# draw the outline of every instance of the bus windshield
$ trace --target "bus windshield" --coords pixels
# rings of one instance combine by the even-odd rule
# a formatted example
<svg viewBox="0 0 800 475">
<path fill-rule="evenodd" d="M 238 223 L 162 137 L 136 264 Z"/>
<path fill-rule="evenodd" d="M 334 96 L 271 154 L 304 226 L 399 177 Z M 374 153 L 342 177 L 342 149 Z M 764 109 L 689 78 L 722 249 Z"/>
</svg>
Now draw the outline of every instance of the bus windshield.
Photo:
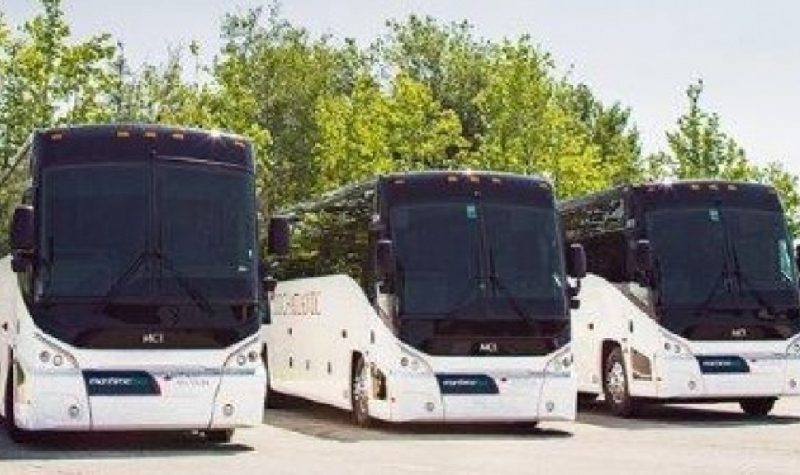
<svg viewBox="0 0 800 475">
<path fill-rule="evenodd" d="M 711 206 L 703 208 L 669 208 L 650 211 L 647 216 L 647 232 L 652 242 L 658 268 L 663 303 L 667 305 L 720 305 L 725 306 L 749 304 L 754 305 L 765 304 L 772 306 L 796 305 L 797 291 L 797 278 L 791 245 L 783 216 L 778 212 L 723 206 Z"/>
<path fill-rule="evenodd" d="M 256 266 L 253 180 L 249 174 L 190 165 L 159 163 L 152 174 L 147 164 L 84 165 L 49 169 L 44 173 L 41 191 L 42 282 L 39 294 L 46 299 L 122 297 L 128 298 L 162 296 L 185 298 L 187 285 L 208 300 L 256 299 Z"/>
<path fill-rule="evenodd" d="M 564 283 L 560 247 L 554 209 L 487 201 L 452 201 L 446 202 L 405 204 L 393 207 L 391 213 L 391 226 L 396 249 L 400 286 L 399 292 L 402 318 L 446 318 L 453 317 L 469 319 L 504 318 L 565 318 Z"/>
</svg>

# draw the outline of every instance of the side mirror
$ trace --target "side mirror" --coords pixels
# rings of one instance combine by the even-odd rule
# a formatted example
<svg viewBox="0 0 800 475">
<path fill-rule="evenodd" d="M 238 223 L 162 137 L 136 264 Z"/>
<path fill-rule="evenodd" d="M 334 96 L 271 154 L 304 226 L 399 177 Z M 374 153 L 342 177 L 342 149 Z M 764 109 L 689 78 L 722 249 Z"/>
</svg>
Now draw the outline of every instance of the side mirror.
<svg viewBox="0 0 800 475">
<path fill-rule="evenodd" d="M 265 293 L 269 293 L 274 292 L 276 288 L 278 283 L 276 279 L 270 276 L 271 277 L 265 277 L 262 281 L 263 289 Z"/>
<path fill-rule="evenodd" d="M 22 205 L 16 208 L 14 212 L 11 225 L 9 238 L 13 256 L 11 264 L 13 272 L 20 273 L 25 272 L 30 269 L 35 246 L 34 217 L 34 212 L 32 206 Z"/>
<path fill-rule="evenodd" d="M 648 286 L 653 285 L 653 278 L 654 258 L 651 244 L 649 240 L 638 240 L 635 246 L 634 255 L 636 274 L 637 277 L 640 282 Z"/>
<path fill-rule="evenodd" d="M 393 242 L 391 240 L 383 239 L 376 242 L 375 260 L 379 279 L 386 281 L 390 279 L 394 272 L 395 266 L 394 268 L 395 263 Z"/>
<path fill-rule="evenodd" d="M 289 253 L 290 237 L 290 221 L 288 217 L 281 216 L 271 217 L 269 222 L 268 233 L 267 251 L 271 254 L 280 256 L 284 256 Z"/>
<path fill-rule="evenodd" d="M 797 244 L 795 248 L 795 259 L 797 267 L 800 269 L 800 244 Z"/>
<path fill-rule="evenodd" d="M 577 279 L 581 279 L 585 277 L 587 273 L 587 260 L 585 250 L 582 244 L 571 244 L 569 250 L 570 254 L 568 262 L 568 272 L 569 276 Z"/>
<path fill-rule="evenodd" d="M 33 207 L 23 205 L 16 208 L 13 215 L 10 232 L 10 244 L 13 251 L 20 254 L 33 254 L 35 237 L 34 234 L 34 216 Z"/>
</svg>

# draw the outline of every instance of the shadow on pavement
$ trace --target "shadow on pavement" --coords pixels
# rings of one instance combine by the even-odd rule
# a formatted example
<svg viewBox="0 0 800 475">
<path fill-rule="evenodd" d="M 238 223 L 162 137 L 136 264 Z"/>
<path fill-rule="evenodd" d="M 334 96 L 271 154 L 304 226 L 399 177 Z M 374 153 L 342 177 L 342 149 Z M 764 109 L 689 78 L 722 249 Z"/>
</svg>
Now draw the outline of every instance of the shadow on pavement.
<svg viewBox="0 0 800 475">
<path fill-rule="evenodd" d="M 675 428 L 713 428 L 767 426 L 800 424 L 800 417 L 784 415 L 772 415 L 761 418 L 749 417 L 740 410 L 736 404 L 680 405 L 666 405 L 652 404 L 644 405 L 635 418 L 625 419 L 614 416 L 607 411 L 602 401 L 579 403 L 578 423 L 608 428 L 617 428 L 637 430 Z"/>
<path fill-rule="evenodd" d="M 264 423 L 268 425 L 301 434 L 323 439 L 345 442 L 408 440 L 452 440 L 485 439 L 534 439 L 567 438 L 573 436 L 570 432 L 545 428 L 538 428 L 532 423 L 500 424 L 437 424 L 385 423 L 375 420 L 370 428 L 358 428 L 351 422 L 349 413 L 332 407 L 301 400 L 291 399 L 280 408 L 267 410 Z"/>
<path fill-rule="evenodd" d="M 198 434 L 174 432 L 146 432 L 124 433 L 116 432 L 100 433 L 44 433 L 36 436 L 34 440 L 23 445 L 14 443 L 8 439 L 4 431 L 0 431 L 0 460 L 53 460 L 84 459 L 121 459 L 164 456 L 233 455 L 254 450 L 252 447 L 236 443 L 234 434 L 234 442 L 229 444 L 216 444 L 208 442 Z"/>
</svg>

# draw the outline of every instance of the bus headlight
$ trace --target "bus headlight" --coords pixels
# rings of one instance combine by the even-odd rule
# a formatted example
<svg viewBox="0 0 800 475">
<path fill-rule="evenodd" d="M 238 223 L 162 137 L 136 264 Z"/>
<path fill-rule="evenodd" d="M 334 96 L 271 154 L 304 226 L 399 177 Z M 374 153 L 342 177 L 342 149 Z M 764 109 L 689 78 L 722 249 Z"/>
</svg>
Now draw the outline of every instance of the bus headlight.
<svg viewBox="0 0 800 475">
<path fill-rule="evenodd" d="M 691 356 L 691 351 L 687 345 L 672 337 L 666 334 L 662 333 L 662 347 L 664 352 L 669 355 L 684 356 Z"/>
<path fill-rule="evenodd" d="M 557 352 L 547 363 L 545 371 L 549 375 L 552 373 L 569 375 L 573 361 L 573 355 L 571 351 L 571 347 L 568 346 Z"/>
<path fill-rule="evenodd" d="M 399 365 L 401 370 L 418 374 L 429 374 L 433 372 L 429 365 L 424 360 L 402 347 L 401 348 L 401 356 L 399 361 Z"/>
<path fill-rule="evenodd" d="M 35 332 L 34 336 L 36 341 L 40 346 L 38 353 L 38 359 L 41 364 L 47 368 L 78 368 L 77 360 L 65 349 L 41 335 Z"/>
<path fill-rule="evenodd" d="M 236 350 L 229 355 L 224 364 L 225 368 L 240 368 L 251 367 L 257 364 L 261 364 L 260 349 L 257 339 L 253 339 Z"/>
</svg>

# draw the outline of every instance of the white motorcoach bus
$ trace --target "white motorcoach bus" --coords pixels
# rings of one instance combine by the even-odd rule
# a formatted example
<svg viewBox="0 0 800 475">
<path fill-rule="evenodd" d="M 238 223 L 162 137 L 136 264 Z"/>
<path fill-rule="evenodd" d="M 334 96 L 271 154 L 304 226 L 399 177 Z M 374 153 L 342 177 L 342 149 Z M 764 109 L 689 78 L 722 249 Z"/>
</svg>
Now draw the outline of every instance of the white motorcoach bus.
<svg viewBox="0 0 800 475">
<path fill-rule="evenodd" d="M 653 183 L 619 188 L 563 203 L 560 210 L 568 241 L 585 245 L 589 275 L 583 282 L 583 307 L 573 315 L 574 347 L 579 391 L 588 398 L 602 393 L 609 408 L 619 416 L 633 416 L 643 402 L 738 402 L 751 417 L 769 414 L 777 397 L 800 394 L 800 325 L 797 268 L 781 205 L 774 189 L 756 184 L 713 181 L 691 181 L 666 184 Z"/>
<path fill-rule="evenodd" d="M 254 171 L 250 144 L 242 138 L 200 131 L 152 126 L 106 125 L 36 131 L 17 159 L 16 176 L 7 175 L 4 186 L 15 183 L 20 195 L 13 217 L 10 241 L 11 255 L 0 261 L 0 410 L 12 439 L 22 442 L 38 431 L 195 430 L 203 432 L 209 441 L 229 441 L 234 429 L 262 422 L 265 374 L 260 355 L 259 331 L 265 306 L 261 300 L 257 246 Z"/>
<path fill-rule="evenodd" d="M 272 321 L 264 327 L 270 403 L 276 394 L 288 394 L 352 411 L 354 422 L 365 426 L 372 418 L 395 422 L 440 422 L 573 420 L 576 412 L 576 390 L 573 377 L 569 310 L 578 290 L 567 282 L 562 239 L 552 189 L 544 180 L 506 174 L 461 172 L 424 172 L 389 175 L 332 192 L 317 202 L 294 207 L 285 213 L 292 222 L 291 251 L 277 266 L 278 285 L 272 304 Z M 582 249 L 575 245 L 572 275 L 581 278 Z"/>
</svg>

